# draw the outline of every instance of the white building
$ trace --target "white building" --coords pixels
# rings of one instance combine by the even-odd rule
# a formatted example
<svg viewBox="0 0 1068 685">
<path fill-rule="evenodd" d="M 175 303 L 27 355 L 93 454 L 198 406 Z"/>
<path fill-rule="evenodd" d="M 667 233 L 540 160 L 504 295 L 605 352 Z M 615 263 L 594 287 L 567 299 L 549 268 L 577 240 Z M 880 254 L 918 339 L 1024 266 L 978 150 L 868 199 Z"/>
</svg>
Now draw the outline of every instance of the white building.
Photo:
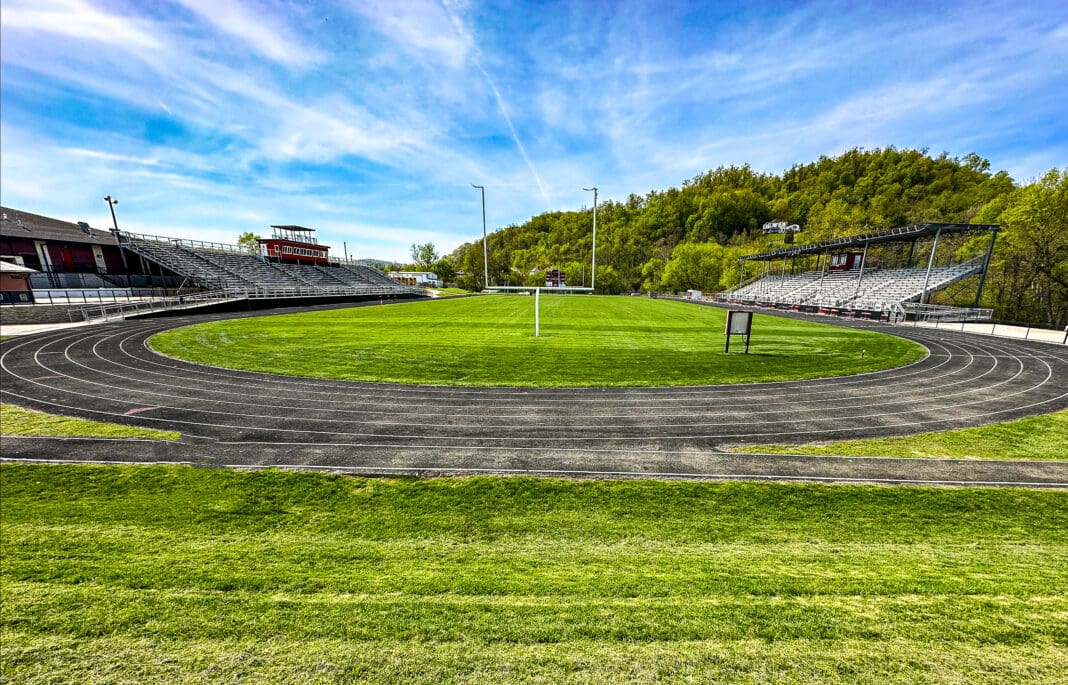
<svg viewBox="0 0 1068 685">
<path fill-rule="evenodd" d="M 443 282 L 436 273 L 430 272 L 398 271 L 389 271 L 388 276 L 392 279 L 410 285 L 422 287 L 443 287 Z"/>
<path fill-rule="evenodd" d="M 763 234 L 784 234 L 789 231 L 795 233 L 801 232 L 799 225 L 795 224 L 788 225 L 785 221 L 770 221 L 763 224 Z"/>
</svg>

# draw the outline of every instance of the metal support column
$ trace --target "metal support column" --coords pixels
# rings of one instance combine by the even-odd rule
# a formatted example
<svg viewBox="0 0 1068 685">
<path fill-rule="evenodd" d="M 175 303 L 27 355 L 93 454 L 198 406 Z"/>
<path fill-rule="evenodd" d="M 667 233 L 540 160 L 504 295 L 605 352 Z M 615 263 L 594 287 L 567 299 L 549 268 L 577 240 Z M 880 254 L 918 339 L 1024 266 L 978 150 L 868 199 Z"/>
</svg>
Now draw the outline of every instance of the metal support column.
<svg viewBox="0 0 1068 685">
<path fill-rule="evenodd" d="M 933 265 L 933 261 L 939 240 L 942 229 L 940 226 L 936 232 L 928 262 L 923 289 L 921 293 L 919 304 L 925 304 L 927 303 L 929 279 Z"/>
<path fill-rule="evenodd" d="M 983 269 L 980 278 L 973 307 L 978 309 L 980 306 L 982 293 L 984 288 L 985 282 L 991 259 L 994 246 L 998 231 L 994 228 L 992 235 L 983 263 Z"/>
<path fill-rule="evenodd" d="M 817 293 L 817 305 L 819 305 L 819 301 L 822 296 L 822 292 L 827 263 L 826 254 L 821 255 L 823 264 L 822 264 L 820 280 Z"/>
<path fill-rule="evenodd" d="M 866 257 L 869 245 L 869 243 L 865 241 L 859 275 L 853 298 L 855 300 L 859 293 L 864 273 L 866 262 Z"/>
</svg>

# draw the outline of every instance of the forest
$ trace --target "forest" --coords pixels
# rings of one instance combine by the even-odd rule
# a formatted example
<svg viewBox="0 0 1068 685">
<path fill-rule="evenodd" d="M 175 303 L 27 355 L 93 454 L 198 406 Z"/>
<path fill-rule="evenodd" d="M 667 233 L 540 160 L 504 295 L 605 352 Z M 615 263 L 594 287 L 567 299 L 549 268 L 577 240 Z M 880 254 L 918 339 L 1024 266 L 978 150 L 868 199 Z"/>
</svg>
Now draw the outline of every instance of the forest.
<svg viewBox="0 0 1068 685">
<path fill-rule="evenodd" d="M 1003 171 L 992 172 L 988 161 L 974 153 L 958 158 L 918 150 L 890 148 L 852 151 L 793 167 L 779 175 L 760 173 L 747 166 L 720 167 L 682 182 L 681 187 L 630 195 L 624 201 L 606 200 L 597 204 L 597 291 L 603 293 L 697 290 L 717 293 L 739 284 L 739 255 L 781 248 L 785 243 L 806 244 L 837 237 L 925 222 L 1000 224 L 981 306 L 994 308 L 995 319 L 1060 327 L 1068 323 L 1068 168 L 1052 171 L 1022 186 Z M 548 212 L 493 232 L 488 238 L 489 279 L 494 285 L 535 285 L 543 283 L 546 270 L 563 270 L 570 285 L 590 283 L 592 207 L 580 211 Z M 482 240 L 460 246 L 433 266 L 444 278 L 470 290 L 484 287 Z M 983 253 L 990 239 L 985 235 L 950 246 L 961 260 Z M 974 287 L 968 292 L 943 291 L 932 302 L 970 305 Z M 782 221 L 799 226 L 796 233 L 764 235 L 761 227 L 768 221 Z"/>
</svg>

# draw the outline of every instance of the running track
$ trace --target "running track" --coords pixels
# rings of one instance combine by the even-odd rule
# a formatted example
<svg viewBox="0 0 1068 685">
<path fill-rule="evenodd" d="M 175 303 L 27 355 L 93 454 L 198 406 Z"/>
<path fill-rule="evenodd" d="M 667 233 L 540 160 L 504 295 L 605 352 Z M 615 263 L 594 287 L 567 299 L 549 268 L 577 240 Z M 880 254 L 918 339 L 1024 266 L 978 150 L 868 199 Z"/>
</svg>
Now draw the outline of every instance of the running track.
<svg viewBox="0 0 1068 685">
<path fill-rule="evenodd" d="M 3 438 L 4 459 L 194 463 L 220 466 L 320 468 L 357 473 L 414 474 L 506 472 L 613 477 L 638 476 L 1068 486 L 1068 463 L 790 457 L 725 454 L 731 446 L 899 435 L 980 425 L 1068 408 L 1068 347 L 944 331 L 856 322 L 851 325 L 882 329 L 924 344 L 931 353 L 921 362 L 895 370 L 843 378 L 760 384 L 659 388 L 525 389 L 407 386 L 285 377 L 207 367 L 163 357 L 149 350 L 145 341 L 159 330 L 234 314 L 132 321 L 66 330 L 5 340 L 0 357 L 0 397 L 5 402 L 61 414 L 182 432 L 181 443 L 84 439 Z"/>
</svg>

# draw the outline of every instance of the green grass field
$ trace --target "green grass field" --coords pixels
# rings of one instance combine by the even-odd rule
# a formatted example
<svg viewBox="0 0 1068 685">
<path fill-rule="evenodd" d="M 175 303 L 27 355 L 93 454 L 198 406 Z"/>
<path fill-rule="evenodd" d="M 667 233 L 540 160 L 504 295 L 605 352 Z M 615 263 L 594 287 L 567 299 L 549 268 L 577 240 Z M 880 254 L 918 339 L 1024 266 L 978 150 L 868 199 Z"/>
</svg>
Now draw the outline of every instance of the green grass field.
<svg viewBox="0 0 1068 685">
<path fill-rule="evenodd" d="M 865 372 L 907 364 L 925 356 L 922 346 L 878 333 L 757 315 L 749 356 L 735 344 L 731 355 L 724 355 L 724 310 L 679 302 L 632 297 L 548 296 L 541 298 L 541 337 L 534 338 L 533 297 L 487 296 L 212 322 L 166 331 L 149 341 L 154 350 L 187 360 L 228 367 L 283 374 L 377 381 L 455 385 L 560 386 L 647 386 L 750 382 L 809 378 Z"/>
<path fill-rule="evenodd" d="M 1051 414 L 981 427 L 920 434 L 908 437 L 839 441 L 814 445 L 766 445 L 740 448 L 736 451 L 760 453 L 888 457 L 1005 459 L 1009 460 L 1068 460 L 1068 410 Z"/>
<path fill-rule="evenodd" d="M 0 404 L 0 434 L 12 436 L 90 437 L 140 439 L 178 440 L 181 434 L 175 432 L 133 427 L 116 424 L 65 417 L 25 409 L 9 404 Z"/>
<path fill-rule="evenodd" d="M 3 680 L 12 683 L 95 682 L 403 683 L 898 682 L 1062 682 L 1068 665 L 1068 494 L 1056 491 L 628 481 L 606 482 L 513 478 L 381 480 L 269 471 L 250 473 L 182 467 L 5 466 L 0 467 L 0 571 Z"/>
</svg>

